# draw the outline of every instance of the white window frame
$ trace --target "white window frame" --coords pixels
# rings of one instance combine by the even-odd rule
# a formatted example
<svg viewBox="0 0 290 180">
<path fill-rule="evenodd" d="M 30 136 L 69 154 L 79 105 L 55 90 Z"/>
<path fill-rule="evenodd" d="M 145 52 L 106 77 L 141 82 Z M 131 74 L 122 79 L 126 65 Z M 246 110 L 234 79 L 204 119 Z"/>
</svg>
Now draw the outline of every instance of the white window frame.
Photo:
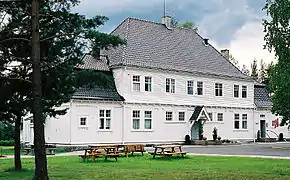
<svg viewBox="0 0 290 180">
<path fill-rule="evenodd" d="M 235 84 L 234 83 L 233 90 L 233 94 L 234 98 L 239 98 L 239 85 Z M 237 90 L 237 97 L 236 94 L 234 93 L 236 93 Z M 237 86 L 237 89 L 236 88 Z"/>
<path fill-rule="evenodd" d="M 98 129 L 101 130 L 111 130 L 112 118 L 112 110 L 110 109 L 100 109 L 99 112 L 99 125 Z M 103 123 L 104 127 L 102 129 L 101 126 L 101 119 L 103 119 Z M 104 111 L 104 115 L 102 117 L 101 115 L 101 111 Z M 107 112 L 110 112 L 110 116 L 108 116 Z M 109 127 L 108 125 L 109 123 Z"/>
<path fill-rule="evenodd" d="M 139 110 L 132 110 L 132 126 L 131 126 L 133 130 L 140 130 L 141 126 L 141 111 Z M 134 128 L 134 120 L 139 120 L 139 124 L 138 128 Z M 139 117 L 134 117 L 134 112 L 138 112 L 137 115 L 139 112 Z"/>
<path fill-rule="evenodd" d="M 247 93 L 247 89 L 248 89 L 246 85 L 243 85 L 242 88 L 242 98 L 247 98 L 248 94 Z M 245 97 L 244 95 L 245 92 Z"/>
<path fill-rule="evenodd" d="M 246 114 L 242 114 L 242 129 L 246 130 L 247 128 L 248 130 L 248 115 Z M 244 122 L 246 122 L 246 127 L 244 127 Z"/>
<path fill-rule="evenodd" d="M 215 95 L 215 96 L 219 96 L 219 97 L 223 96 L 223 84 L 221 83 L 215 83 L 215 93 L 214 91 Z"/>
<path fill-rule="evenodd" d="M 203 95 L 203 84 L 205 84 L 201 81 L 197 81 L 196 85 L 197 84 L 196 94 L 198 95 L 201 96 Z M 199 89 L 201 89 L 201 94 L 199 94 Z M 200 85 L 201 83 L 201 87 Z"/>
<path fill-rule="evenodd" d="M 222 119 L 224 119 L 223 115 L 224 117 L 223 113 L 217 113 L 217 121 L 219 122 L 223 122 L 224 120 Z M 221 118 L 218 116 L 221 115 Z M 221 119 L 221 120 L 220 121 L 220 119 Z"/>
<path fill-rule="evenodd" d="M 145 76 L 144 81 L 144 91 L 147 92 L 152 92 L 152 77 L 150 76 Z M 148 85 L 148 89 L 146 91 L 146 85 Z"/>
<path fill-rule="evenodd" d="M 186 118 L 186 114 L 185 111 L 179 111 L 178 114 L 178 121 L 183 122 L 184 122 Z M 180 115 L 183 114 L 183 120 L 180 119 Z"/>
<path fill-rule="evenodd" d="M 173 111 L 166 111 L 165 114 L 165 121 L 168 122 L 172 122 L 173 120 Z M 170 113 L 171 115 L 171 120 L 168 120 L 169 116 Z"/>
<path fill-rule="evenodd" d="M 236 113 L 234 113 L 234 129 L 237 130 L 241 129 L 240 126 L 240 114 Z M 236 128 L 235 124 L 236 126 L 236 122 L 238 122 L 237 125 L 238 123 L 238 128 Z"/>
<path fill-rule="evenodd" d="M 152 130 L 152 118 L 153 114 L 152 111 L 147 110 L 145 111 L 144 112 L 144 129 L 147 130 Z M 146 128 L 146 120 L 149 120 L 150 122 L 150 128 Z M 146 118 L 146 112 L 150 112 L 150 118 L 148 115 Z"/>
<path fill-rule="evenodd" d="M 133 75 L 132 78 L 132 91 L 136 92 L 140 92 L 141 90 L 141 76 L 139 75 Z M 137 88 L 139 85 L 139 90 L 133 88 L 136 87 L 133 85 L 136 85 Z"/>
<path fill-rule="evenodd" d="M 192 80 L 188 80 L 187 83 L 187 95 L 194 95 L 194 81 Z M 190 87 L 192 92 L 190 94 L 189 91 L 190 93 L 189 89 Z"/>
<path fill-rule="evenodd" d="M 171 78 L 166 78 L 165 83 L 166 84 L 165 91 L 168 93 L 175 93 L 175 79 Z M 169 86 L 168 91 L 167 90 L 167 86 Z"/>
</svg>

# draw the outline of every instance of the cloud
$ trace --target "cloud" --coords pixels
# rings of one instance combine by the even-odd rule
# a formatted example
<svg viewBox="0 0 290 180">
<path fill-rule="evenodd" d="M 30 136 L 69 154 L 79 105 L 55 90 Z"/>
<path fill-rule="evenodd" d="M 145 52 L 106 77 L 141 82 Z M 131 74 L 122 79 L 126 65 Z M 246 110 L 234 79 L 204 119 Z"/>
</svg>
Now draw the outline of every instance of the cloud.
<svg viewBox="0 0 290 180">
<path fill-rule="evenodd" d="M 272 61 L 276 61 L 273 53 L 269 53 L 269 51 L 268 50 L 263 48 L 263 47 L 265 43 L 263 37 L 264 39 L 263 27 L 261 23 L 259 22 L 249 22 L 235 32 L 231 41 L 228 46 L 229 49 L 231 54 L 238 60 L 241 68 L 243 64 L 246 64 L 249 69 L 250 65 L 254 59 L 257 59 L 259 63 L 262 58 L 266 63 L 270 63 Z"/>
</svg>

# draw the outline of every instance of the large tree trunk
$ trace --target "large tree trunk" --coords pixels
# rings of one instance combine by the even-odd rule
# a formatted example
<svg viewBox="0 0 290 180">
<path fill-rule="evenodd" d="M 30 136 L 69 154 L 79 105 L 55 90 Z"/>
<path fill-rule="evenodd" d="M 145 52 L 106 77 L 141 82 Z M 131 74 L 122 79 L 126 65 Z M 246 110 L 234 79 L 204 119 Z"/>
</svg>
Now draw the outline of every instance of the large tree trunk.
<svg viewBox="0 0 290 180">
<path fill-rule="evenodd" d="M 14 139 L 15 143 L 14 146 L 14 164 L 15 170 L 20 171 L 22 170 L 22 166 L 20 154 L 20 132 L 21 120 L 22 116 L 21 115 L 17 115 L 15 123 L 14 131 L 15 130 Z"/>
<path fill-rule="evenodd" d="M 41 77 L 40 56 L 40 52 L 39 29 L 39 4 L 38 0 L 32 0 L 32 50 L 33 72 L 33 93 L 34 97 L 33 108 L 34 133 L 34 139 L 35 161 L 35 179 L 40 180 L 48 180 L 47 161 L 45 148 L 44 127 L 44 118 L 42 110 L 42 90 Z"/>
</svg>

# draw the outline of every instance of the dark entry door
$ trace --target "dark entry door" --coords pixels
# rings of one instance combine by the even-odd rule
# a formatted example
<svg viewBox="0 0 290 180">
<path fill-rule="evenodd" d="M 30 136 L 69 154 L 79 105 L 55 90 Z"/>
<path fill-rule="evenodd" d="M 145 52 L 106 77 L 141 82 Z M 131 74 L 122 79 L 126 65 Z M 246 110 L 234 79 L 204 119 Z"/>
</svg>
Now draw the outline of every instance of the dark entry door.
<svg viewBox="0 0 290 180">
<path fill-rule="evenodd" d="M 266 136 L 266 121 L 264 120 L 260 120 L 260 126 L 261 138 L 265 138 Z"/>
</svg>

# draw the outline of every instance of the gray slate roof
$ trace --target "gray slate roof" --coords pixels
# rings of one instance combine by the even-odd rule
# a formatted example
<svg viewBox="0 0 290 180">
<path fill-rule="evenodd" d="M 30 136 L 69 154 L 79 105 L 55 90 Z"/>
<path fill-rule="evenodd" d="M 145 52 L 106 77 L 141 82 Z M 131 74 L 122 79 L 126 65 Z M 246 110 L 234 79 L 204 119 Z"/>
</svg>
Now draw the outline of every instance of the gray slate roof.
<svg viewBox="0 0 290 180">
<path fill-rule="evenodd" d="M 190 120 L 195 120 L 193 121 L 197 120 L 197 119 L 201 112 L 203 108 L 203 106 L 196 106 L 194 111 L 191 117 L 190 116 Z"/>
<path fill-rule="evenodd" d="M 126 45 L 104 52 L 108 55 L 110 62 L 110 66 L 116 66 L 120 65 L 125 66 L 133 66 L 149 68 L 155 68 L 169 70 L 188 72 L 230 77 L 250 79 L 234 66 L 226 59 L 211 45 L 206 46 L 201 36 L 193 30 L 190 29 L 178 28 L 167 29 L 163 24 L 149 21 L 132 18 L 127 18 L 110 34 L 118 35 L 127 41 Z"/>
<path fill-rule="evenodd" d="M 254 101 L 255 105 L 259 108 L 267 108 L 272 107 L 273 104 L 272 103 L 267 90 L 265 86 L 255 85 L 254 88 Z"/>
<path fill-rule="evenodd" d="M 88 54 L 86 54 L 83 59 L 82 62 L 82 64 L 77 65 L 77 68 L 84 69 L 89 69 L 101 71 L 109 71 L 109 68 L 107 64 L 107 58 L 103 56 L 100 57 L 100 59 L 97 59 L 92 56 Z"/>
</svg>

